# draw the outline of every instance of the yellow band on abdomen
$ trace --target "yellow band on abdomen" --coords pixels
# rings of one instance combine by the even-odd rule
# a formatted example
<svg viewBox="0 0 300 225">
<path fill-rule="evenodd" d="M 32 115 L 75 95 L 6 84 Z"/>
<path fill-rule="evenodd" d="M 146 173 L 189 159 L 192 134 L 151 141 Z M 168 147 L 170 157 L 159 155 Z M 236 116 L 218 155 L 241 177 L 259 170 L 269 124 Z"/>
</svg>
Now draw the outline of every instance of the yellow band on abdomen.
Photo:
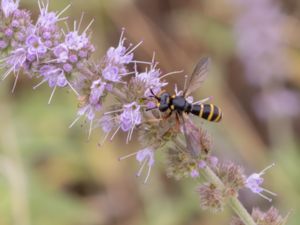
<svg viewBox="0 0 300 225">
<path fill-rule="evenodd" d="M 212 118 L 214 113 L 214 105 L 212 104 L 210 104 L 210 111 L 209 115 L 207 119 L 209 121 L 211 121 Z"/>
</svg>

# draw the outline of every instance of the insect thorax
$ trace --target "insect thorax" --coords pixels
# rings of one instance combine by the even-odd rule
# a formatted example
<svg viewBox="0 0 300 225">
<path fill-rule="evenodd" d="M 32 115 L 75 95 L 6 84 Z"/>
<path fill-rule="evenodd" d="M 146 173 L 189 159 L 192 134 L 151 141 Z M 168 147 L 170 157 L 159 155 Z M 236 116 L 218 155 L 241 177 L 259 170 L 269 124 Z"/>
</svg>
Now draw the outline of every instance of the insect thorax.
<svg viewBox="0 0 300 225">
<path fill-rule="evenodd" d="M 175 96 L 177 97 L 173 98 L 171 104 L 175 111 L 176 110 L 178 112 L 188 112 L 188 113 L 190 112 L 191 104 L 189 104 L 183 96 Z"/>
</svg>

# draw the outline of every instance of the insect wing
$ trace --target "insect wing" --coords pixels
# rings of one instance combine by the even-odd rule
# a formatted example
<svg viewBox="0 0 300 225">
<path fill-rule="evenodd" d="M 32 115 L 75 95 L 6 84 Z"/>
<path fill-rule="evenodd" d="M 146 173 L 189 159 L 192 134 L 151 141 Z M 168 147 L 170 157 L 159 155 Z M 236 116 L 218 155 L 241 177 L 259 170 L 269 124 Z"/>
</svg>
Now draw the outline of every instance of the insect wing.
<svg viewBox="0 0 300 225">
<path fill-rule="evenodd" d="M 190 152 L 193 157 L 197 157 L 199 156 L 201 151 L 199 133 L 199 129 L 194 125 L 189 117 L 184 118 L 184 115 L 180 116 L 182 121 L 181 123 L 186 141 L 187 146 L 187 150 Z"/>
<path fill-rule="evenodd" d="M 193 72 L 188 79 L 186 87 L 184 91 L 184 96 L 188 96 L 200 86 L 207 76 L 210 63 L 210 58 L 206 57 L 202 57 L 196 65 Z"/>
</svg>

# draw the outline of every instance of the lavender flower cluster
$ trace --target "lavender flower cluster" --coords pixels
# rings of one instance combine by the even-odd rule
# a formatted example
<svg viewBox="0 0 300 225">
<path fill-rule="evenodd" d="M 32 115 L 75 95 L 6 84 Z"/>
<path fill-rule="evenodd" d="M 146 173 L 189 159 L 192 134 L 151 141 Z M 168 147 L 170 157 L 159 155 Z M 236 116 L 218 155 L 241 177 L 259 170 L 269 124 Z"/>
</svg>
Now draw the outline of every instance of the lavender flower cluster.
<svg viewBox="0 0 300 225">
<path fill-rule="evenodd" d="M 91 57 L 95 49 L 90 40 L 89 29 L 93 21 L 81 32 L 82 16 L 79 22 L 75 21 L 71 31 L 70 27 L 67 31 L 60 30 L 59 23 L 67 19 L 61 15 L 70 7 L 68 6 L 60 12 L 54 12 L 48 11 L 48 4 L 38 1 L 40 14 L 35 24 L 31 19 L 29 12 L 18 7 L 20 1 L 8 0 L 2 0 L 0 14 L 0 43 L 1 69 L 4 69 L 3 80 L 10 75 L 15 77 L 14 90 L 19 76 L 22 75 L 41 80 L 33 89 L 47 82 L 52 91 L 49 101 L 50 104 L 56 88 L 68 88 L 72 90 L 78 99 L 78 110 L 76 118 L 70 127 L 82 118 L 89 122 L 89 136 L 93 129 L 101 128 L 104 134 L 101 144 L 108 139 L 112 140 L 119 131 L 127 134 L 126 143 L 130 142 L 135 131 L 142 145 L 141 150 L 119 158 L 122 160 L 134 156 L 140 165 L 137 176 L 145 175 L 144 183 L 148 181 L 151 170 L 155 162 L 155 153 L 159 150 L 165 150 L 168 159 L 167 174 L 171 177 L 178 179 L 185 177 L 197 178 L 209 170 L 222 182 L 222 186 L 210 181 L 200 184 L 198 190 L 202 208 L 217 212 L 221 210 L 230 198 L 236 198 L 240 189 L 246 188 L 270 201 L 272 200 L 263 193 L 276 195 L 262 187 L 263 181 L 262 176 L 272 165 L 259 173 L 254 173 L 247 177 L 241 167 L 232 163 L 220 162 L 216 157 L 211 155 L 211 140 L 205 131 L 192 124 L 187 124 L 187 128 L 191 130 L 201 150 L 201 154 L 197 157 L 188 151 L 181 130 L 177 128 L 175 117 L 165 119 L 158 110 L 147 111 L 157 103 L 151 96 L 160 92 L 168 83 L 165 78 L 170 75 L 178 72 L 163 74 L 159 68 L 154 56 L 150 62 L 134 59 L 134 51 L 143 42 L 125 47 L 124 29 L 116 47 L 110 47 L 103 58 L 96 63 L 92 62 Z M 112 104 L 103 107 L 109 94 L 115 98 Z M 262 215 L 262 222 L 257 224 L 278 225 L 275 223 L 266 221 Z"/>
</svg>

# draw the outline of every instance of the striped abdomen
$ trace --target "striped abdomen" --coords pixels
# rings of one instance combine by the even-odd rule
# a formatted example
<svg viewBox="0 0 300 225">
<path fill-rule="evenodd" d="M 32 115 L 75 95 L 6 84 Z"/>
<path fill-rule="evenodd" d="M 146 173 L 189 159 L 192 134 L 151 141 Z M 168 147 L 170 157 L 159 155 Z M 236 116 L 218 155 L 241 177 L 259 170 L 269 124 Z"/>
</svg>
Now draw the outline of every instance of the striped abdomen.
<svg viewBox="0 0 300 225">
<path fill-rule="evenodd" d="M 198 105 L 192 105 L 191 113 L 209 121 L 215 122 L 219 122 L 222 118 L 222 113 L 220 108 L 212 104 L 202 104 Z"/>
</svg>

